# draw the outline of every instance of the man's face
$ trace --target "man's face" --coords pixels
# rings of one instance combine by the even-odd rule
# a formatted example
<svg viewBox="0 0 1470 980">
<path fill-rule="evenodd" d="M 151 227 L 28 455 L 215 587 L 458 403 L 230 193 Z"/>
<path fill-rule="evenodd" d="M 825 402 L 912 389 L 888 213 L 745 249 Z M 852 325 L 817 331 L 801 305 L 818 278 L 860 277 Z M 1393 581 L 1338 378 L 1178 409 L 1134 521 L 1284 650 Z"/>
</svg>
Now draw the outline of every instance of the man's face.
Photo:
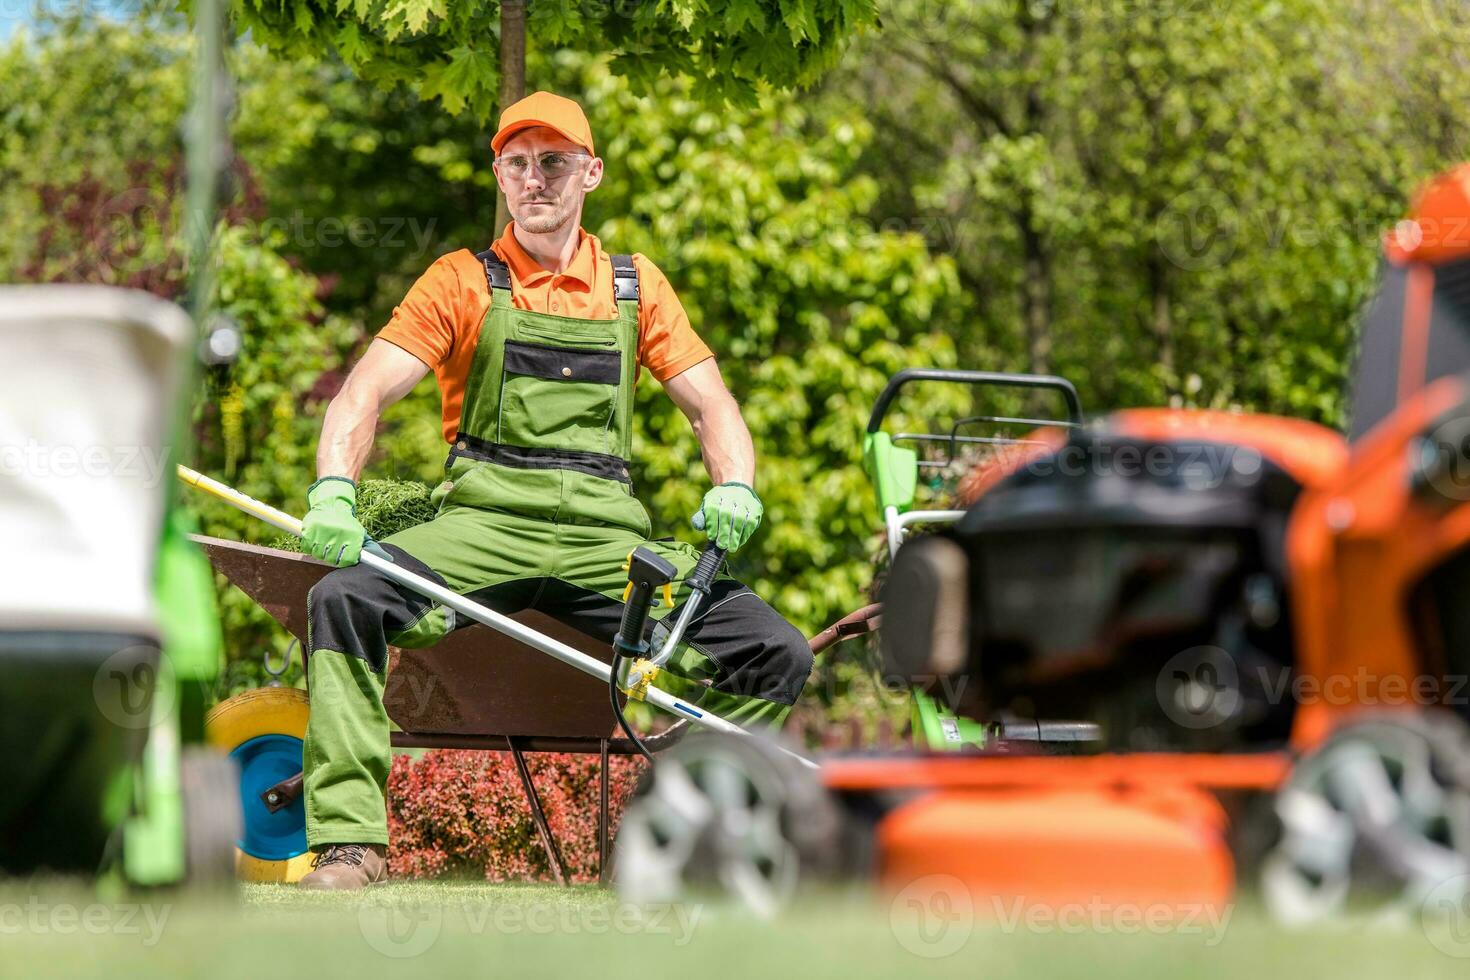
<svg viewBox="0 0 1470 980">
<path fill-rule="evenodd" d="M 498 184 L 506 197 L 508 209 L 515 220 L 525 231 L 537 234 L 553 232 L 574 220 L 579 220 L 585 195 L 599 185 L 602 174 L 602 160 L 587 155 L 587 150 L 546 127 L 533 127 L 517 133 L 502 146 L 499 158 L 522 157 L 538 162 L 521 175 L 512 174 L 497 162 L 495 168 Z M 574 155 L 570 172 L 557 176 L 548 175 L 539 165 L 540 155 L 553 152 Z"/>
</svg>

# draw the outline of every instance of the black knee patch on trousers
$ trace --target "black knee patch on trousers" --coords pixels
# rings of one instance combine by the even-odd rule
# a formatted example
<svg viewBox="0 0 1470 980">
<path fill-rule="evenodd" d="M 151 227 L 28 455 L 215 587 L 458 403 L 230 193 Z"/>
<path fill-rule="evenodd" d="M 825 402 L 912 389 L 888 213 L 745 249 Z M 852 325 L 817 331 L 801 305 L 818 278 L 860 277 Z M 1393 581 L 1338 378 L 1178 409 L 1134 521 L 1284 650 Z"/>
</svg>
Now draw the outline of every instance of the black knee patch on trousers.
<svg viewBox="0 0 1470 980">
<path fill-rule="evenodd" d="M 367 565 L 358 564 L 333 570 L 308 592 L 308 657 L 314 650 L 331 650 L 365 660 L 375 672 L 382 673 L 387 666 L 387 636 L 407 629 L 434 606 L 432 601 L 389 579 Z M 443 586 L 446 581 L 428 566 L 393 544 L 382 545 L 400 567 Z"/>
<path fill-rule="evenodd" d="M 705 607 L 689 634 L 692 643 L 720 666 L 722 675 L 713 686 L 715 690 L 735 695 L 759 698 L 788 705 L 795 704 L 812 670 L 814 658 L 807 638 L 750 589 L 732 580 L 722 580 L 713 585 Z"/>
</svg>

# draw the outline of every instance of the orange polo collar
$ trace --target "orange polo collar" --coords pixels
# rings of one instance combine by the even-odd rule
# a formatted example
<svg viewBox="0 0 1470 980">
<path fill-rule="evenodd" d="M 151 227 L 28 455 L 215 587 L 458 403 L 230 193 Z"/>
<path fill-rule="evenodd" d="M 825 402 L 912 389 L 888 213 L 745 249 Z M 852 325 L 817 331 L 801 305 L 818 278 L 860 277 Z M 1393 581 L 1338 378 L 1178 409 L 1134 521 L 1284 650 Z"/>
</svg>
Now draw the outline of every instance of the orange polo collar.
<svg viewBox="0 0 1470 980">
<path fill-rule="evenodd" d="M 507 225 L 502 235 L 495 243 L 495 250 L 510 268 L 516 281 L 527 287 L 534 286 L 555 274 L 540 265 L 521 245 L 513 234 L 513 222 Z M 597 239 L 579 228 L 579 245 L 567 268 L 556 274 L 565 279 L 575 279 L 590 289 L 595 281 L 595 265 L 599 249 Z"/>
</svg>

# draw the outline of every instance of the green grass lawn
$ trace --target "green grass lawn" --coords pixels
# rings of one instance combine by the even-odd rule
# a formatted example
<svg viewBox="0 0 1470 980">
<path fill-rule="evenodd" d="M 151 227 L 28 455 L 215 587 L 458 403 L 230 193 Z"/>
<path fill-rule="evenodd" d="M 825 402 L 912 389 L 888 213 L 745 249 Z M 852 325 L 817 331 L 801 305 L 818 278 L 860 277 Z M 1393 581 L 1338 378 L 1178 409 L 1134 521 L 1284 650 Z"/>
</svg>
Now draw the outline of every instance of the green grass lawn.
<svg viewBox="0 0 1470 980">
<path fill-rule="evenodd" d="M 1209 928 L 1153 934 L 986 924 L 946 908 L 920 923 L 914 909 L 859 891 L 810 896 L 772 923 L 723 907 L 697 905 L 637 910 L 599 889 L 457 883 L 396 883 L 357 894 L 314 895 L 279 886 L 252 886 L 228 901 L 178 893 L 139 898 L 101 898 L 72 884 L 10 882 L 0 887 L 0 977 L 172 978 L 374 977 L 387 972 L 443 977 L 648 978 L 675 975 L 764 978 L 955 977 L 1291 977 L 1465 977 L 1470 963 L 1436 949 L 1415 922 L 1396 928 L 1337 927 L 1291 932 L 1270 925 L 1258 909 L 1238 906 L 1220 931 Z"/>
</svg>

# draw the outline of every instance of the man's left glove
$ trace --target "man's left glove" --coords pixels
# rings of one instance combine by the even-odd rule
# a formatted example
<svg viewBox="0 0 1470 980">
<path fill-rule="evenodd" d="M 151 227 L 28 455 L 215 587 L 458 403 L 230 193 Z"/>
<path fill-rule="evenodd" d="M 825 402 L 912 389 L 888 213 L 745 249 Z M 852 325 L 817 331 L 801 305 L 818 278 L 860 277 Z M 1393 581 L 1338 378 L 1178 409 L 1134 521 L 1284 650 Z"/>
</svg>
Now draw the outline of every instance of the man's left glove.
<svg viewBox="0 0 1470 980">
<path fill-rule="evenodd" d="M 310 508 L 303 521 L 302 545 L 305 552 L 339 567 L 357 564 L 367 533 L 355 515 L 355 483 L 344 477 L 329 476 L 318 480 L 309 489 L 307 495 Z"/>
<path fill-rule="evenodd" d="M 693 515 L 691 522 L 696 529 L 705 530 L 717 546 L 732 554 L 739 550 L 759 527 L 763 514 L 763 506 L 752 488 L 742 483 L 730 482 L 713 487 L 705 496 L 700 510 Z"/>
</svg>

